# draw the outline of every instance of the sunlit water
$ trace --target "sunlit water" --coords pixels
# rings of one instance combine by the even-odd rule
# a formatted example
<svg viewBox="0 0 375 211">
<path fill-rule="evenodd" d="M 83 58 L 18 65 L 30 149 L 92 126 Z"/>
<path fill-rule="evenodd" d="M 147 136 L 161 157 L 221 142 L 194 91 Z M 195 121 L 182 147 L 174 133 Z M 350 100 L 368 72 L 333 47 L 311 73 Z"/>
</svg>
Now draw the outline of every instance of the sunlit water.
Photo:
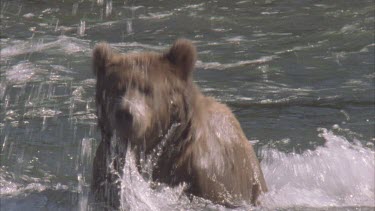
<svg viewBox="0 0 375 211">
<path fill-rule="evenodd" d="M 256 209 L 264 210 L 349 209 L 373 210 L 375 206 L 375 160 L 374 55 L 375 43 L 374 39 L 375 7 L 372 1 L 275 1 L 271 0 L 253 1 L 112 1 L 108 0 L 86 1 L 2 1 L 1 2 L 0 117 L 0 202 L 1 210 L 102 210 L 101 206 L 90 199 L 91 167 L 95 151 L 100 139 L 96 126 L 94 95 L 95 80 L 91 70 L 91 50 L 95 43 L 105 40 L 121 52 L 150 50 L 163 51 L 178 37 L 190 38 L 198 46 L 199 58 L 194 78 L 204 93 L 228 104 L 239 119 L 247 136 L 257 151 L 269 190 L 261 199 L 262 207 L 245 206 L 237 210 Z M 191 200 L 183 193 L 184 186 L 169 188 L 162 185 L 151 189 L 149 182 L 136 171 L 131 153 L 128 152 L 121 181 L 122 208 L 126 210 L 208 210 L 227 209 L 198 198 Z"/>
</svg>

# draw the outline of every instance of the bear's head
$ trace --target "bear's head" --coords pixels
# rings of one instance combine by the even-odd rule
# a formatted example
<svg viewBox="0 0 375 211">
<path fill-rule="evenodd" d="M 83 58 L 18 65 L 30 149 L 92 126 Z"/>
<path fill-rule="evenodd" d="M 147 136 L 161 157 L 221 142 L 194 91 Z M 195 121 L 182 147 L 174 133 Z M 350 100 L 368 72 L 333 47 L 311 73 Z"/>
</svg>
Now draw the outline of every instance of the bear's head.
<svg viewBox="0 0 375 211">
<path fill-rule="evenodd" d="M 192 81 L 192 73 L 196 59 L 196 50 L 190 41 L 182 39 L 176 41 L 168 51 L 164 53 L 151 52 L 122 54 L 116 53 L 105 43 L 97 44 L 93 52 L 93 69 L 97 79 L 96 92 L 96 97 L 98 121 L 103 136 L 110 137 L 115 134 L 122 141 L 127 143 L 129 142 L 134 146 L 140 146 L 146 150 L 155 146 L 166 134 L 172 125 L 179 125 L 176 127 L 182 127 L 186 124 L 190 114 L 189 108 L 195 88 Z"/>
</svg>

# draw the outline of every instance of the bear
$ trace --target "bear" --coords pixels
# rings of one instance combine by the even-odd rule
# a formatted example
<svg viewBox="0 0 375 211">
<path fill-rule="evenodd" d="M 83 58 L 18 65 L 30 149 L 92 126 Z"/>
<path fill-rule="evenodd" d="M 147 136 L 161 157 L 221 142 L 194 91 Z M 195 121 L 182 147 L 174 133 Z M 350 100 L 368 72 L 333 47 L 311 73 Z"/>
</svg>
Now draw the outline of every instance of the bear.
<svg viewBox="0 0 375 211">
<path fill-rule="evenodd" d="M 252 146 L 246 137 L 238 121 L 230 109 L 225 105 L 217 101 L 213 97 L 205 96 L 193 81 L 193 73 L 197 57 L 196 47 L 188 39 L 177 39 L 169 49 L 164 52 L 136 52 L 121 54 L 112 49 L 107 43 L 98 43 L 93 50 L 93 71 L 96 77 L 96 102 L 98 121 L 102 139 L 97 149 L 93 164 L 92 190 L 96 199 L 103 201 L 110 206 L 117 208 L 120 204 L 119 189 L 118 185 L 119 173 L 124 165 L 124 159 L 128 148 L 135 156 L 138 170 L 142 172 L 142 160 L 158 151 L 157 156 L 153 156 L 154 160 L 149 177 L 151 181 L 174 187 L 181 184 L 186 184 L 185 191 L 187 195 L 201 197 L 214 203 L 230 207 L 241 206 L 245 204 L 259 205 L 258 197 L 267 191 L 266 183 L 258 160 Z"/>
</svg>

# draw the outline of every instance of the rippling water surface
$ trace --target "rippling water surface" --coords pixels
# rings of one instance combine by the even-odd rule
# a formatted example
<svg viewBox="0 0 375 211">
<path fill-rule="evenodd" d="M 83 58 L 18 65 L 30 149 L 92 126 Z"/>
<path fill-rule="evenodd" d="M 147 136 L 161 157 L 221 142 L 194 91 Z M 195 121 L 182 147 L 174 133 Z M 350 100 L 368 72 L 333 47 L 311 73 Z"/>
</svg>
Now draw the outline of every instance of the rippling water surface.
<svg viewBox="0 0 375 211">
<path fill-rule="evenodd" d="M 65 0 L 54 1 L 18 0 L 14 1 L 2 0 L 1 4 L 0 115 L 0 205 L 2 210 L 77 210 L 100 209 L 90 198 L 91 165 L 95 150 L 100 140 L 96 124 L 94 93 L 95 80 L 91 71 L 91 50 L 95 43 L 105 40 L 120 51 L 163 51 L 178 37 L 190 38 L 196 44 L 199 54 L 195 79 L 204 93 L 228 104 L 237 116 L 248 138 L 256 148 L 270 191 L 262 197 L 260 210 L 289 209 L 349 209 L 373 210 L 375 206 L 375 158 L 374 57 L 375 43 L 374 38 L 375 10 L 374 1 L 317 1 L 313 0 L 293 1 L 255 0 L 233 1 L 215 0 L 211 1 L 165 1 Z M 150 189 L 149 184 L 137 173 L 130 154 L 123 179 L 122 196 L 128 203 L 122 206 L 127 210 L 215 210 L 224 208 L 200 199 L 190 201 L 182 192 L 183 187 Z M 248 206 L 238 210 L 256 208 Z"/>
</svg>

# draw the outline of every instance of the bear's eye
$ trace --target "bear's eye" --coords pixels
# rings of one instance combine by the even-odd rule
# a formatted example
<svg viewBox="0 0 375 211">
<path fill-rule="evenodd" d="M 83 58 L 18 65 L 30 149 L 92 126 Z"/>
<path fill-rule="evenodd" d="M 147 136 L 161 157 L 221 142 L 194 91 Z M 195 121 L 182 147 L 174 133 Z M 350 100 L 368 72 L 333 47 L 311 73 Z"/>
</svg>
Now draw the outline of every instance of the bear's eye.
<svg viewBox="0 0 375 211">
<path fill-rule="evenodd" d="M 118 93 L 116 94 L 120 95 L 124 94 L 127 90 L 128 87 L 127 86 L 125 82 L 121 81 L 113 81 L 114 86 L 112 90 L 113 93 Z"/>
<path fill-rule="evenodd" d="M 145 95 L 148 96 L 152 95 L 151 94 L 151 88 L 147 86 L 145 87 L 139 87 L 139 91 Z"/>
</svg>

